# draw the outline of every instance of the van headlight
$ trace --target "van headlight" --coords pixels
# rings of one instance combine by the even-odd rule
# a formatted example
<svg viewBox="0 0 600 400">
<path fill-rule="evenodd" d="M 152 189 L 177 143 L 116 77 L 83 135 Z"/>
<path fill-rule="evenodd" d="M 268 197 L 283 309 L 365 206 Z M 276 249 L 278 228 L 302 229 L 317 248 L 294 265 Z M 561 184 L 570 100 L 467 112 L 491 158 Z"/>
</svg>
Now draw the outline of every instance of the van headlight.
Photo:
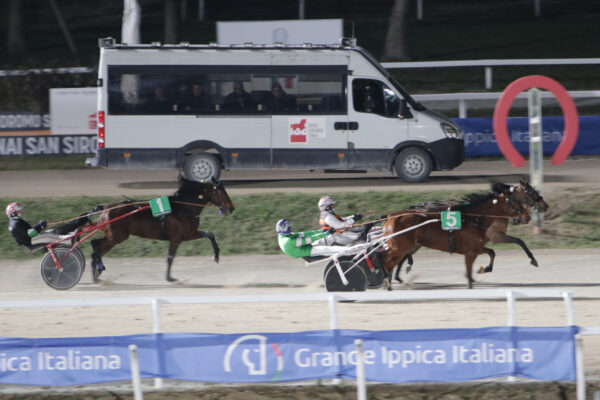
<svg viewBox="0 0 600 400">
<path fill-rule="evenodd" d="M 441 123 L 441 125 L 442 129 L 447 137 L 453 139 L 461 139 L 463 138 L 463 134 L 461 130 L 449 124 L 445 123 Z"/>
</svg>

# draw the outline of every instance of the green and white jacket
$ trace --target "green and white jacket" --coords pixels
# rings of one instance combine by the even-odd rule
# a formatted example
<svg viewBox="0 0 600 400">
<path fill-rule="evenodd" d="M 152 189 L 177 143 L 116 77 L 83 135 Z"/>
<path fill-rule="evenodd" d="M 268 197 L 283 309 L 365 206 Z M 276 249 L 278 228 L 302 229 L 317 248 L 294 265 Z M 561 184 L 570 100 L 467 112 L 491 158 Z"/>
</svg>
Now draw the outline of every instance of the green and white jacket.
<svg viewBox="0 0 600 400">
<path fill-rule="evenodd" d="M 312 248 L 311 242 L 312 243 L 328 235 L 328 231 L 314 230 L 315 231 L 295 232 L 285 235 L 278 235 L 278 242 L 281 249 L 285 254 L 294 258 L 305 257 L 310 256 Z"/>
</svg>

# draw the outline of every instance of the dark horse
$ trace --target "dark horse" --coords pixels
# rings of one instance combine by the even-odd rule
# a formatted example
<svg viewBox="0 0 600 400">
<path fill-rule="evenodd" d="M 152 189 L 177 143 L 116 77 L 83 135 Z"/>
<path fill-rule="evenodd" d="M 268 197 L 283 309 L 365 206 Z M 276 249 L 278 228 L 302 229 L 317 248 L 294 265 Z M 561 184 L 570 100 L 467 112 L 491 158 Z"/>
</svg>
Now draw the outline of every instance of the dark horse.
<svg viewBox="0 0 600 400">
<path fill-rule="evenodd" d="M 461 211 L 463 219 L 462 228 L 452 234 L 442 230 L 438 223 L 425 225 L 400 235 L 395 236 L 387 241 L 389 250 L 384 253 L 384 267 L 389 274 L 398 263 L 408 254 L 412 254 L 419 248 L 423 246 L 451 253 L 456 252 L 465 256 L 466 275 L 468 280 L 469 289 L 473 287 L 472 268 L 475 258 L 480 254 L 487 253 L 492 257 L 494 251 L 484 246 L 496 232 L 505 232 L 510 218 L 516 223 L 527 223 L 531 218 L 526 208 L 519 202 L 502 193 L 498 194 L 493 192 L 484 194 L 473 194 L 466 197 L 464 203 L 451 207 L 452 211 Z M 430 220 L 439 218 L 439 213 L 422 213 L 415 211 L 391 216 L 384 225 L 384 235 L 389 235 Z M 388 275 L 387 280 L 388 288 L 391 288 Z M 531 254 L 533 265 L 535 260 Z"/>
<path fill-rule="evenodd" d="M 179 188 L 175 194 L 168 197 L 173 211 L 162 220 L 153 216 L 150 209 L 146 209 L 130 216 L 118 220 L 106 225 L 102 229 L 104 237 L 92 240 L 92 271 L 94 282 L 97 282 L 100 275 L 105 268 L 102 262 L 102 257 L 116 245 L 124 241 L 131 235 L 149 239 L 170 241 L 167 263 L 166 281 L 172 282 L 176 280 L 171 275 L 171 267 L 177 250 L 181 242 L 203 238 L 208 238 L 211 242 L 213 249 L 215 262 L 219 263 L 219 248 L 212 232 L 204 231 L 198 231 L 199 223 L 199 216 L 205 207 L 216 206 L 221 214 L 229 214 L 234 211 L 234 207 L 222 183 L 216 180 L 206 183 L 187 180 L 180 176 L 179 181 Z M 144 205 L 130 201 L 126 201 L 105 207 L 98 220 L 98 225 L 107 222 L 134 210 Z"/>
<path fill-rule="evenodd" d="M 533 209 L 543 213 L 550 207 L 544 200 L 542 195 L 525 180 L 521 179 L 518 185 L 511 186 L 500 182 L 494 182 L 491 184 L 492 192 L 498 194 L 504 193 L 510 202 L 517 201 L 530 209 Z M 537 262 L 530 251 L 521 239 L 506 234 L 508 223 L 494 225 L 494 229 L 486 232 L 487 238 L 494 243 L 515 243 L 522 247 L 522 248 L 531 260 L 531 264 L 537 266 Z M 437 212 L 446 210 L 449 207 L 456 206 L 461 203 L 449 201 L 442 202 L 436 201 L 421 204 L 410 209 L 409 212 Z M 413 263 L 412 255 L 421 247 L 419 246 L 415 248 L 400 261 L 396 270 L 394 279 L 399 282 L 402 282 L 399 275 L 404 262 L 408 261 L 407 271 L 409 271 Z M 485 267 L 481 267 L 477 272 L 482 273 L 492 272 L 495 256 L 494 250 L 486 248 L 490 258 L 489 264 Z M 493 218 L 488 216 L 488 222 L 490 226 Z M 468 222 L 475 223 L 472 219 L 467 218 Z M 507 220 L 503 217 L 501 222 Z M 496 229 L 501 227 L 505 229 Z"/>
</svg>

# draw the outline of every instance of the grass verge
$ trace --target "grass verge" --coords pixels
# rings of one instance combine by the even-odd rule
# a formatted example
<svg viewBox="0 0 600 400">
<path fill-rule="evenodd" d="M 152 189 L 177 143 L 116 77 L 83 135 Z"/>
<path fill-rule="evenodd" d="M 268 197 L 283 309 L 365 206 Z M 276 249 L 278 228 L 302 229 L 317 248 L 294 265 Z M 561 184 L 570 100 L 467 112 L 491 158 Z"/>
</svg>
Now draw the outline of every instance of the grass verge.
<svg viewBox="0 0 600 400">
<path fill-rule="evenodd" d="M 290 219 L 295 231 L 316 229 L 318 217 L 317 201 L 320 195 L 298 194 L 263 194 L 232 196 L 236 209 L 232 215 L 220 216 L 214 208 L 205 209 L 200 218 L 200 230 L 214 231 L 223 255 L 242 254 L 280 254 L 274 229 L 276 221 L 282 218 Z M 545 234 L 534 236 L 531 225 L 509 227 L 508 234 L 522 238 L 532 248 L 581 248 L 598 247 L 600 243 L 600 228 L 595 221 L 600 220 L 600 198 L 593 194 L 579 193 L 570 191 L 569 203 L 565 203 L 563 194 L 558 198 L 547 198 L 550 208 L 544 223 Z M 376 216 L 392 211 L 400 210 L 427 200 L 459 198 L 467 192 L 460 191 L 437 191 L 414 193 L 399 192 L 386 192 L 333 193 L 338 205 L 337 210 L 340 214 L 347 215 L 357 212 L 374 211 Z M 123 199 L 107 197 L 76 197 L 68 199 L 59 198 L 17 199 L 0 198 L 3 205 L 15 200 L 25 206 L 24 217 L 32 224 L 41 219 L 56 221 L 77 216 L 99 204 L 109 204 Z M 125 242 L 117 246 L 109 253 L 108 257 L 167 257 L 168 242 L 150 240 L 131 237 Z M 29 254 L 27 250 L 16 245 L 6 228 L 0 231 L 0 258 L 8 259 L 41 258 L 41 253 Z M 180 256 L 206 256 L 212 254 L 209 242 L 204 240 L 183 243 L 176 254 Z M 91 249 L 88 241 L 82 245 L 82 249 L 88 258 Z M 492 245 L 493 248 L 519 248 L 515 245 Z"/>
</svg>

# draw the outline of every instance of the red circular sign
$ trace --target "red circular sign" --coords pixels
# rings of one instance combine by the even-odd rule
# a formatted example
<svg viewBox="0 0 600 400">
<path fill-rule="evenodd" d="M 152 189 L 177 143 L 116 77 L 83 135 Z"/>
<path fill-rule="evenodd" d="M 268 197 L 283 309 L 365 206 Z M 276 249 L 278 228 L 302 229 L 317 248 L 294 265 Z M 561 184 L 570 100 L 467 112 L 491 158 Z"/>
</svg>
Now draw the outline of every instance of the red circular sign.
<svg viewBox="0 0 600 400">
<path fill-rule="evenodd" d="M 538 88 L 547 90 L 553 93 L 557 99 L 561 107 L 565 119 L 564 132 L 562 139 L 552 158 L 552 164 L 557 165 L 561 165 L 571 152 L 576 142 L 578 136 L 579 124 L 578 115 L 574 102 L 564 87 L 556 81 L 548 77 L 539 75 L 533 75 L 520 78 L 514 81 L 504 90 L 497 103 L 494 111 L 493 120 L 493 127 L 498 145 L 501 151 L 508 160 L 516 167 L 525 166 L 525 160 L 517 150 L 512 143 L 509 136 L 507 126 L 507 118 L 511 107 L 517 95 L 524 91 L 534 88 Z"/>
</svg>

